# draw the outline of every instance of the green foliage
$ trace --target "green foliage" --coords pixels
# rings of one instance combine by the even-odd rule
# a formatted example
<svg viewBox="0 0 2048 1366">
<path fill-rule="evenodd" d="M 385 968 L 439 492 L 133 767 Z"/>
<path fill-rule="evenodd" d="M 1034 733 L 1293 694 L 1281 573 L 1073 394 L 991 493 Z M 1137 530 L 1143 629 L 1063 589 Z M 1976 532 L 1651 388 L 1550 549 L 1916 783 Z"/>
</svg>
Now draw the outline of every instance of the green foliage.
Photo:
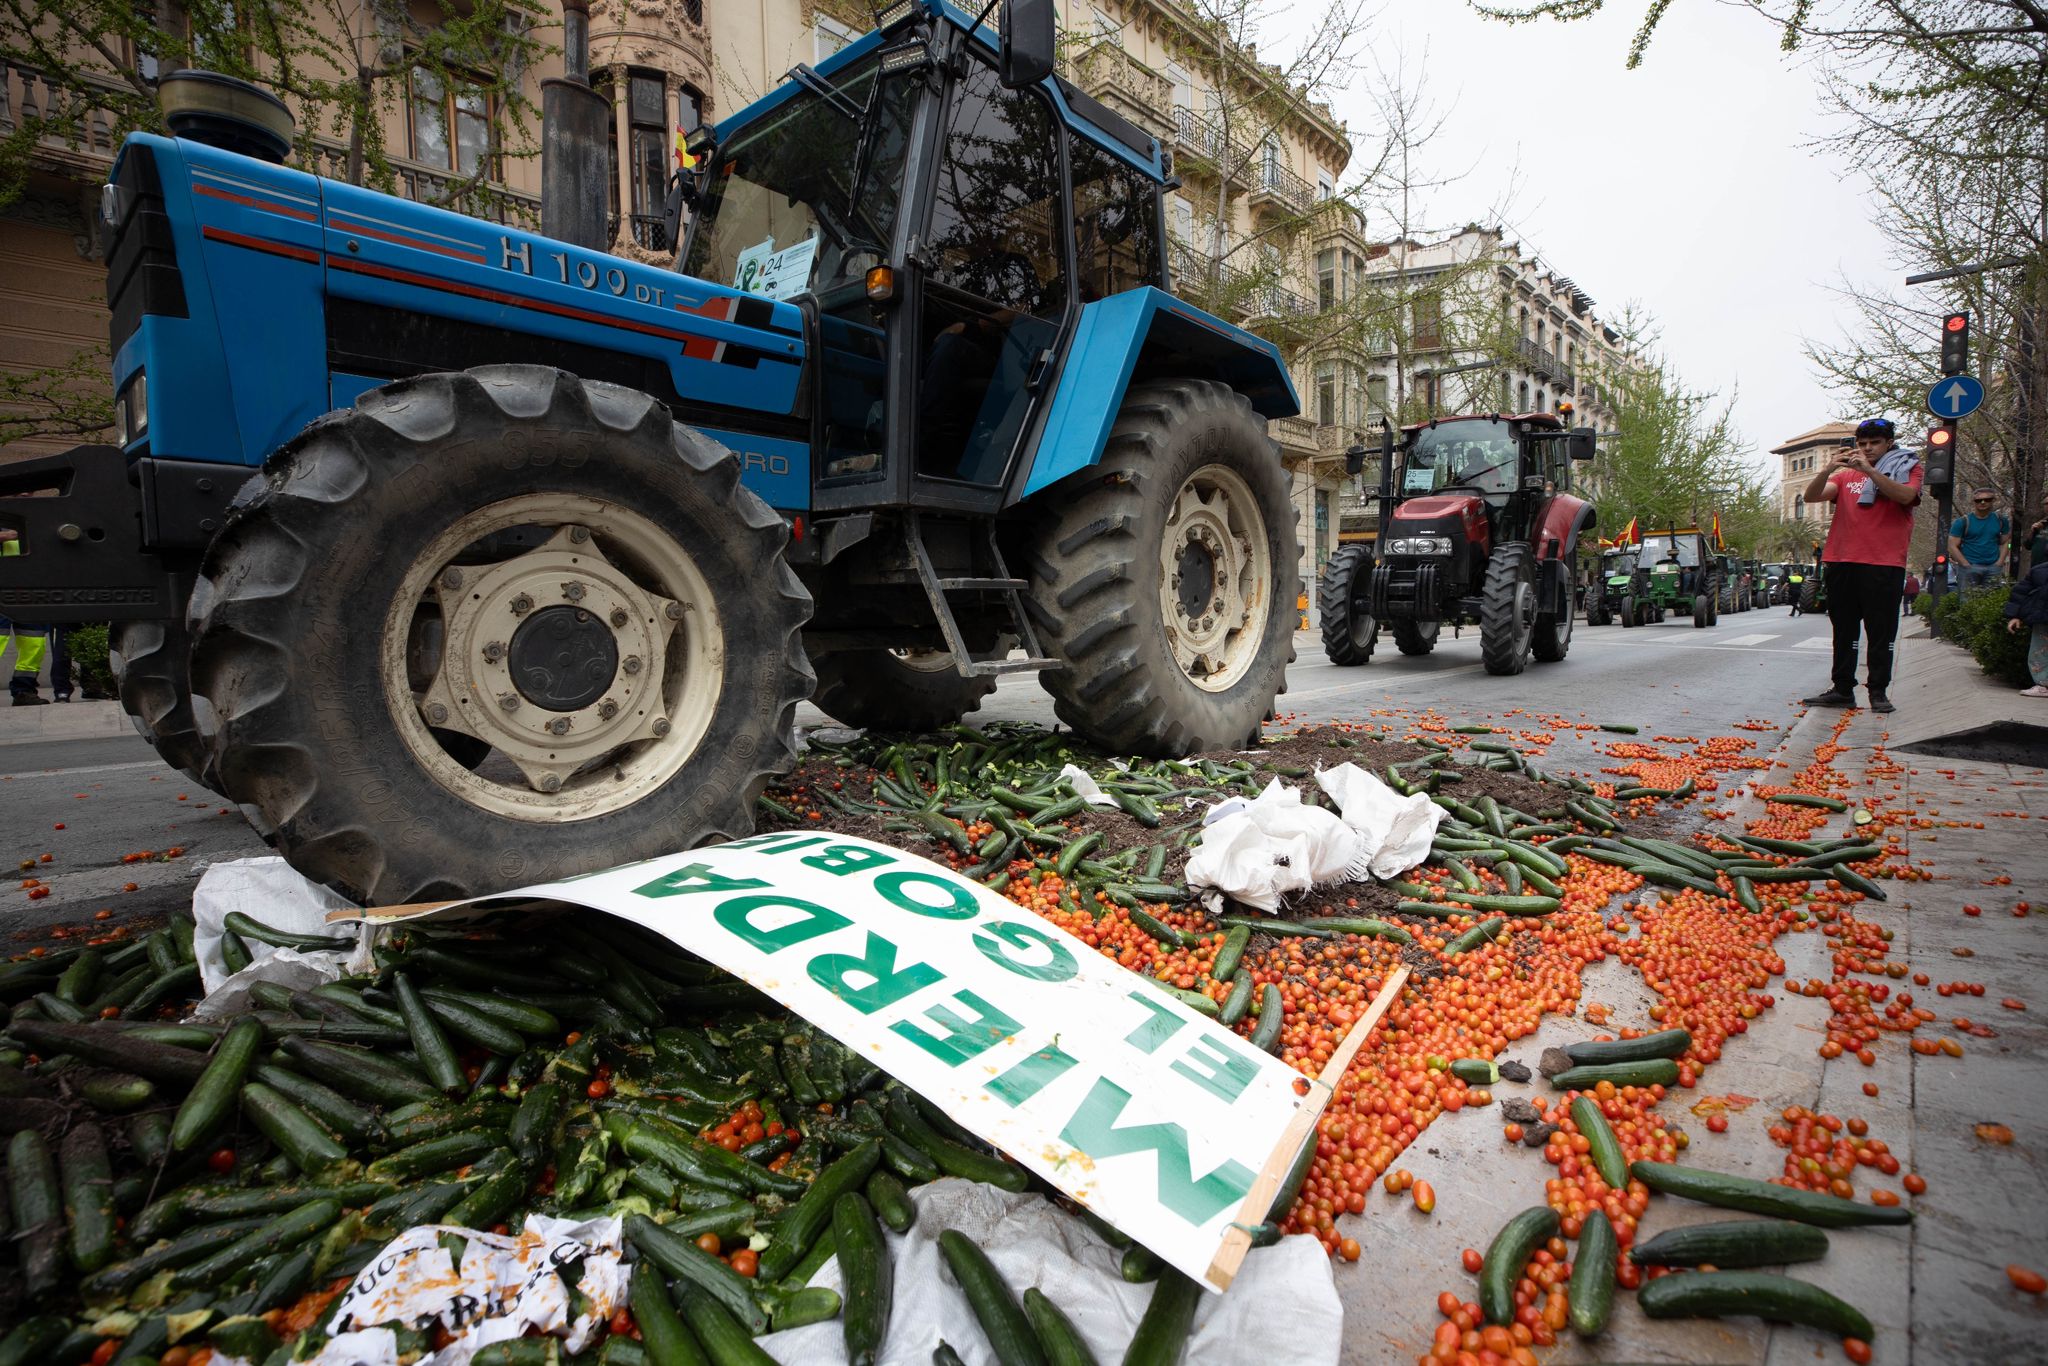
<svg viewBox="0 0 2048 1366">
<path fill-rule="evenodd" d="M 112 695 L 114 691 L 114 678 L 109 656 L 109 628 L 104 622 L 79 627 L 68 633 L 67 643 L 72 665 L 74 688 L 82 692 Z"/>
<path fill-rule="evenodd" d="M 1913 614 L 1922 618 L 1931 618 L 1935 600 L 1931 593 L 1923 591 L 1915 599 L 1912 605 Z"/>
<path fill-rule="evenodd" d="M 2006 628 L 2005 608 L 2011 586 L 2001 584 L 1965 594 L 1949 595 L 1959 603 L 1950 615 L 1950 626 L 1944 630 L 1974 656 L 1984 674 L 2015 687 L 2026 687 L 2030 681 L 2025 659 L 2028 645 L 2028 631 L 2012 632 Z"/>
<path fill-rule="evenodd" d="M 1955 624 L 1956 615 L 1962 604 L 1962 594 L 1949 590 L 1933 602 L 1930 614 L 1934 626 L 1945 638 L 1957 639 Z"/>
</svg>

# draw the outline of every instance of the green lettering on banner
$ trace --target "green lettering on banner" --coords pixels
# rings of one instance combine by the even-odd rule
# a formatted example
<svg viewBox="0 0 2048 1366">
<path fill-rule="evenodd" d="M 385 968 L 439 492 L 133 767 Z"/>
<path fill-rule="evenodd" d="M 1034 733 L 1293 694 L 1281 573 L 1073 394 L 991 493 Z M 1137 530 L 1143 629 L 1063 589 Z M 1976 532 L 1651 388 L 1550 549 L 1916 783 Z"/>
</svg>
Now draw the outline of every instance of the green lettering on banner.
<svg viewBox="0 0 2048 1366">
<path fill-rule="evenodd" d="M 777 842 L 760 844 L 753 846 L 754 852 L 765 854 L 785 854 L 824 843 L 828 837 L 821 835 L 795 836 L 782 832 L 773 837 Z"/>
<path fill-rule="evenodd" d="M 1076 1065 L 1078 1061 L 1053 1044 L 1048 1044 L 988 1082 L 985 1088 L 1012 1107 L 1023 1103 Z"/>
<path fill-rule="evenodd" d="M 1234 1103 L 1257 1076 L 1257 1065 L 1248 1059 L 1223 1049 L 1212 1039 L 1198 1034 L 1186 1057 L 1171 1064 L 1171 1069 L 1189 1078 L 1227 1103 Z"/>
<path fill-rule="evenodd" d="M 944 979 L 942 973 L 925 963 L 913 963 L 899 971 L 896 967 L 897 946 L 873 932 L 868 932 L 865 955 L 821 954 L 808 963 L 808 973 L 815 982 L 864 1014 L 872 1014 Z M 855 986 L 846 981 L 849 974 L 862 974 L 871 980 L 868 986 Z"/>
<path fill-rule="evenodd" d="M 1061 1139 L 1096 1160 L 1151 1151 L 1156 1154 L 1157 1199 L 1193 1225 L 1203 1225 L 1220 1212 L 1240 1206 L 1251 1187 L 1255 1174 L 1235 1159 L 1226 1159 L 1214 1172 L 1198 1179 L 1193 1176 L 1185 1128 L 1168 1121 L 1117 1127 L 1115 1122 L 1130 1101 L 1130 1093 L 1106 1078 L 1100 1078 L 1062 1132 Z"/>
<path fill-rule="evenodd" d="M 713 916 L 720 925 L 764 953 L 772 953 L 848 926 L 853 923 L 849 918 L 822 906 L 783 894 L 769 894 L 758 896 L 740 897 L 720 903 Z M 751 918 L 755 912 L 769 907 L 800 913 L 801 918 L 767 929 L 756 926 Z"/>
<path fill-rule="evenodd" d="M 747 849 L 754 848 L 761 845 L 775 843 L 790 837 L 790 831 L 767 831 L 729 841 L 716 847 L 722 850 Z"/>
<path fill-rule="evenodd" d="M 759 879 L 730 877 L 716 872 L 705 863 L 694 863 L 673 870 L 652 881 L 634 889 L 636 894 L 644 897 L 658 898 L 712 891 L 725 892 L 765 887 L 771 884 Z"/>
<path fill-rule="evenodd" d="M 875 879 L 873 886 L 885 899 L 900 908 L 922 916 L 951 920 L 970 919 L 979 912 L 973 894 L 966 888 L 935 875 L 916 872 L 900 872 L 881 875 Z M 946 905 L 934 905 L 912 898 L 906 889 L 912 885 L 934 887 L 947 898 Z"/>
<path fill-rule="evenodd" d="M 848 845 L 833 845 L 801 860 L 804 865 L 839 876 L 843 876 L 896 862 L 896 857 L 879 851 Z"/>
<path fill-rule="evenodd" d="M 933 1005 L 925 1013 L 925 1018 L 945 1032 L 938 1035 L 930 1033 L 911 1020 L 898 1021 L 889 1028 L 952 1067 L 964 1064 L 1022 1029 L 1021 1024 L 971 991 L 962 989 L 953 998 L 975 1012 L 974 1020 L 964 1019 L 944 1004 Z"/>
<path fill-rule="evenodd" d="M 978 928 L 972 937 L 975 947 L 989 960 L 1010 971 L 1040 982 L 1064 982 L 1078 975 L 1078 965 L 1071 952 L 1048 934 L 1035 928 L 1015 922 L 997 921 Z M 1027 950 L 1040 946 L 1050 954 L 1049 961 L 1041 964 L 1022 963 L 1005 951 L 1005 946 Z"/>
<path fill-rule="evenodd" d="M 1146 1054 L 1154 1053 L 1188 1022 L 1172 1011 L 1157 994 L 1148 990 L 1133 990 L 1127 995 L 1152 1014 L 1127 1035 L 1125 1041 Z"/>
</svg>

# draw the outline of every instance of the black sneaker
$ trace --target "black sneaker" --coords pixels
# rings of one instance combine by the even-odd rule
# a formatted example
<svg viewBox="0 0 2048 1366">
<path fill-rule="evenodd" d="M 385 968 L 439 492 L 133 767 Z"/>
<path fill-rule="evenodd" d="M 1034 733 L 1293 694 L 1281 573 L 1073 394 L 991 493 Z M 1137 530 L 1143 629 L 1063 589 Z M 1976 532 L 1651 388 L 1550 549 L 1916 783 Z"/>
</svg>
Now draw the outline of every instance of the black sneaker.
<svg viewBox="0 0 2048 1366">
<path fill-rule="evenodd" d="M 48 705 L 50 700 L 37 693 L 20 693 L 14 695 L 12 704 L 17 707 L 22 706 Z"/>
<path fill-rule="evenodd" d="M 1831 687 L 1822 693 L 1802 699 L 1802 706 L 1850 707 L 1854 706 L 1853 696 Z"/>
<path fill-rule="evenodd" d="M 1878 713 L 1890 713 L 1895 711 L 1895 707 L 1884 692 L 1874 690 L 1869 693 L 1869 710 Z"/>
</svg>

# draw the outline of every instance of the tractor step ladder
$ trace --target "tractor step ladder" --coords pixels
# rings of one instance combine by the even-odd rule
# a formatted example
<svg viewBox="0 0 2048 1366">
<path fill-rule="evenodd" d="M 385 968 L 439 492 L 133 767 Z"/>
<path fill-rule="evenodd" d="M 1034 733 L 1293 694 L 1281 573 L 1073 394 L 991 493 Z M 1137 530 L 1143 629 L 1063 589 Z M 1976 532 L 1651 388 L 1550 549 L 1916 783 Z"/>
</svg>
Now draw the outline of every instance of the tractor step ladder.
<svg viewBox="0 0 2048 1366">
<path fill-rule="evenodd" d="M 1028 581 L 1010 575 L 996 542 L 993 523 L 985 526 L 986 554 L 993 576 L 939 577 L 924 542 L 922 522 L 916 512 L 908 513 L 908 539 L 919 579 L 925 589 L 935 617 L 954 656 L 956 670 L 969 677 L 1038 671 L 1055 665 L 1058 661 L 1042 655 L 1026 614 L 1022 594 Z M 1006 600 L 1015 635 L 1026 656 L 1014 659 L 971 660 L 947 594 L 958 592 L 1000 592 Z"/>
</svg>

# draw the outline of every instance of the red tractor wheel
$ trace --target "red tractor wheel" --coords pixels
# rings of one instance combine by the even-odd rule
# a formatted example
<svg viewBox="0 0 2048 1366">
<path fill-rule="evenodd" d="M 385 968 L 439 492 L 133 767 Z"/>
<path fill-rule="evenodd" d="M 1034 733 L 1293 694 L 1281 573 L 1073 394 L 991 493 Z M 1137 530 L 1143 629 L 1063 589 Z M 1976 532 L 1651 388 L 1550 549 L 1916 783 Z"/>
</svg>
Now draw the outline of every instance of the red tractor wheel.
<svg viewBox="0 0 2048 1366">
<path fill-rule="evenodd" d="M 1497 546 L 1488 563 L 1482 592 L 1481 623 L 1482 660 L 1488 674 L 1513 675 L 1524 671 L 1531 653 L 1536 619 L 1536 593 L 1533 554 L 1526 543 Z"/>
<path fill-rule="evenodd" d="M 1318 600 L 1322 641 L 1327 658 L 1339 667 L 1369 664 L 1377 639 L 1377 622 L 1370 613 L 1367 595 L 1373 564 L 1370 548 L 1363 545 L 1340 546 L 1327 562 L 1319 583 Z"/>
</svg>

